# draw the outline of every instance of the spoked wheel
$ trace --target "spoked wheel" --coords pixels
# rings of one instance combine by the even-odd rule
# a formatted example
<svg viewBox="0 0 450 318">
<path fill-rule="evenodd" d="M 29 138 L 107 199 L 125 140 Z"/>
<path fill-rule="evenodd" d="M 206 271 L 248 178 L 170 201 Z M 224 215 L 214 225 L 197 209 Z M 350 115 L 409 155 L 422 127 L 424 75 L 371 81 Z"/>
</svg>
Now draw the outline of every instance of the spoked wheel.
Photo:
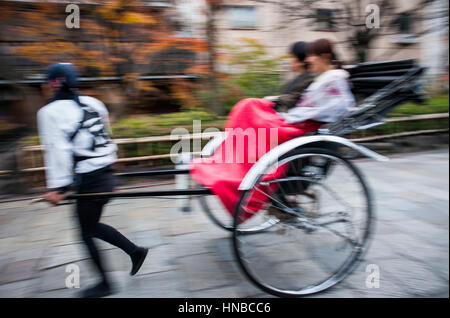
<svg viewBox="0 0 450 318">
<path fill-rule="evenodd" d="M 229 213 L 225 209 L 222 205 L 219 199 L 215 196 L 199 196 L 198 199 L 201 207 L 206 214 L 213 223 L 222 228 L 228 231 L 233 231 L 233 220 Z"/>
<path fill-rule="evenodd" d="M 200 205 L 206 214 L 210 219 L 213 223 L 225 230 L 230 231 L 234 230 L 233 222 L 233 218 L 223 206 L 218 197 L 209 195 L 211 196 L 199 196 L 198 198 Z M 263 231 L 275 225 L 279 221 L 275 216 L 265 215 L 262 214 L 245 224 L 241 224 L 241 232 L 246 233 L 253 233 Z"/>
<path fill-rule="evenodd" d="M 234 250 L 241 268 L 250 280 L 263 290 L 276 296 L 297 297 L 320 292 L 342 281 L 355 267 L 367 248 L 373 222 L 373 217 L 370 194 L 361 174 L 355 166 L 336 152 L 323 149 L 298 149 L 290 152 L 280 158 L 277 164 L 265 170 L 252 188 L 243 192 L 235 213 L 233 239 Z M 242 230 L 245 224 L 260 214 L 269 214 L 280 221 L 265 230 L 250 235 Z"/>
</svg>

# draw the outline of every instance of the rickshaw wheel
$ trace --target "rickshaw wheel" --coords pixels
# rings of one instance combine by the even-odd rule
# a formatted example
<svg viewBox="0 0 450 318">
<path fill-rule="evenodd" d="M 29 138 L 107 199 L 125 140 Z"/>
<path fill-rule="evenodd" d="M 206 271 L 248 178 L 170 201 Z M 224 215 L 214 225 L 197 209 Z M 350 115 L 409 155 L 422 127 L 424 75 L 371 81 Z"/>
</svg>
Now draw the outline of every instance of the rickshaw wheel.
<svg viewBox="0 0 450 318">
<path fill-rule="evenodd" d="M 224 230 L 232 232 L 234 229 L 233 222 L 233 218 L 222 206 L 218 199 L 214 196 L 199 196 L 198 199 L 201 207 L 206 214 L 212 222 Z M 266 217 L 258 222 L 254 222 L 249 226 L 241 228 L 241 232 L 248 233 L 254 233 L 264 231 L 279 222 L 278 218 L 271 216 Z"/>
<path fill-rule="evenodd" d="M 221 228 L 228 231 L 232 231 L 234 229 L 232 223 L 232 217 L 226 215 L 226 211 L 223 209 L 217 213 L 221 214 L 216 216 L 217 212 L 215 210 L 213 213 L 211 205 L 217 207 L 217 204 L 215 202 L 212 204 L 208 203 L 209 200 L 207 196 L 199 196 L 198 198 L 200 205 L 201 206 L 203 210 L 212 222 Z M 213 198 L 216 199 L 217 201 L 217 198 Z"/>
<path fill-rule="evenodd" d="M 368 247 L 373 228 L 374 218 L 370 192 L 359 170 L 349 161 L 336 152 L 318 148 L 298 148 L 280 157 L 277 164 L 267 168 L 259 177 L 252 188 L 243 192 L 234 215 L 233 248 L 240 267 L 244 273 L 256 286 L 273 295 L 284 297 L 299 297 L 324 291 L 340 282 L 355 269 Z M 266 203 L 257 213 L 267 210 L 275 211 L 280 217 L 279 223 L 264 231 L 249 235 L 241 230 L 241 226 L 248 222 L 248 206 L 252 207 L 256 192 L 260 201 Z M 315 210 L 304 200 L 311 191 L 315 191 L 315 197 L 318 202 L 314 202 Z M 278 169 L 285 169 L 281 177 Z"/>
</svg>

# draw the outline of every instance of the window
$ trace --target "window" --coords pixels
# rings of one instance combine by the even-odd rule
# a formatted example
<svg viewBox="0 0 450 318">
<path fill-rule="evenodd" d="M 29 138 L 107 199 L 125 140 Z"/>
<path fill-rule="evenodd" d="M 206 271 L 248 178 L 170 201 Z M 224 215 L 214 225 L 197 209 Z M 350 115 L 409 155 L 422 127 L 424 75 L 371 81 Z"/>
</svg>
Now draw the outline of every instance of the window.
<svg viewBox="0 0 450 318">
<path fill-rule="evenodd" d="M 228 19 L 230 27 L 235 28 L 257 28 L 256 17 L 256 8 L 252 7 L 230 7 L 228 10 Z"/>
<path fill-rule="evenodd" d="M 401 13 L 394 22 L 397 27 L 398 33 L 396 36 L 396 42 L 400 44 L 405 45 L 413 44 L 418 42 L 418 40 L 415 34 L 414 33 L 413 22 L 413 18 L 411 14 L 409 13 Z"/>
<path fill-rule="evenodd" d="M 333 16 L 333 11 L 328 9 L 317 9 L 316 14 L 316 28 L 319 30 L 332 30 L 334 29 Z"/>
<path fill-rule="evenodd" d="M 144 0 L 140 3 L 142 3 L 142 5 L 152 7 L 172 7 L 172 4 L 168 2 L 170 1 L 164 0 Z"/>
<path fill-rule="evenodd" d="M 409 34 L 413 33 L 412 30 L 412 19 L 411 14 L 407 13 L 404 13 L 400 14 L 397 21 L 398 23 L 399 33 L 402 34 Z"/>
</svg>

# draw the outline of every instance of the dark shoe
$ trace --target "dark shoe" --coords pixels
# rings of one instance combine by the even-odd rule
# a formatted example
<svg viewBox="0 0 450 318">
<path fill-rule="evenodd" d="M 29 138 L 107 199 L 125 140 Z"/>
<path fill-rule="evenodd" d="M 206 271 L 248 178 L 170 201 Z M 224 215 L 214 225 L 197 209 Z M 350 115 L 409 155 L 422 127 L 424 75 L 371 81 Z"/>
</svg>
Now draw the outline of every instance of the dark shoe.
<svg viewBox="0 0 450 318">
<path fill-rule="evenodd" d="M 132 276 L 136 274 L 139 270 L 144 262 L 145 259 L 148 253 L 148 248 L 138 247 L 137 251 L 135 252 L 130 256 L 132 261 L 132 268 L 130 272 L 131 277 Z"/>
<path fill-rule="evenodd" d="M 112 288 L 111 288 L 109 284 L 105 282 L 101 282 L 101 283 L 82 291 L 80 295 L 81 298 L 96 298 L 105 297 L 113 294 Z"/>
</svg>

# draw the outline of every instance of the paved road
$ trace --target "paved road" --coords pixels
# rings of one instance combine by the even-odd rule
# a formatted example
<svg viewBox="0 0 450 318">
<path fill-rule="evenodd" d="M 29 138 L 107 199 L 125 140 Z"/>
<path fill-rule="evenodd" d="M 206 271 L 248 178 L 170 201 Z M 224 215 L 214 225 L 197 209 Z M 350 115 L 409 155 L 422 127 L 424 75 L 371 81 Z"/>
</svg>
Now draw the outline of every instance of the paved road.
<svg viewBox="0 0 450 318">
<path fill-rule="evenodd" d="M 357 164 L 364 172 L 375 195 L 377 210 L 376 232 L 369 252 L 364 262 L 345 281 L 331 289 L 313 297 L 449 297 L 449 160 L 448 149 L 430 152 L 391 156 L 391 161 L 383 163 L 360 159 Z M 130 266 L 128 257 L 119 250 L 105 243 L 99 244 L 105 257 L 111 260 L 109 270 L 118 290 L 117 297 L 270 297 L 249 283 L 235 263 L 231 252 L 229 234 L 214 226 L 200 210 L 196 202 L 192 214 L 181 213 L 177 206 L 180 200 L 156 199 L 140 199 L 136 200 L 115 200 L 108 205 L 103 217 L 103 221 L 114 226 L 139 244 L 151 247 L 150 256 L 137 276 L 128 277 Z M 77 233 L 76 224 L 69 206 L 51 207 L 43 203 L 28 206 L 26 201 L 0 204 L 0 297 L 73 297 L 78 290 L 65 288 L 66 277 L 70 274 L 65 271 L 68 264 L 79 265 L 81 288 L 95 282 L 95 275 Z M 380 270 L 380 288 L 366 288 L 367 264 L 376 264 Z"/>
</svg>

